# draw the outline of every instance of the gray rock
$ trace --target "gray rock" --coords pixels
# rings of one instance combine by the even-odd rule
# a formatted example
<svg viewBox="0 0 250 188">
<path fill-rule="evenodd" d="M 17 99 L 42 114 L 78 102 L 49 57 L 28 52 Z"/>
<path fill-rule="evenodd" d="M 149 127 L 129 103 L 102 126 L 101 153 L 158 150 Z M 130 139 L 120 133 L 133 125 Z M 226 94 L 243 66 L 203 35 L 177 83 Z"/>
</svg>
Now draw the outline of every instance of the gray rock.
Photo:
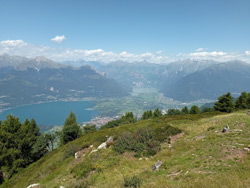
<svg viewBox="0 0 250 188">
<path fill-rule="evenodd" d="M 162 164 L 162 162 L 158 160 L 156 164 L 153 166 L 153 170 L 157 170 L 157 172 Z"/>
<path fill-rule="evenodd" d="M 36 184 L 32 184 L 27 187 L 28 188 L 38 188 L 40 184 L 38 183 L 34 183 Z"/>
<path fill-rule="evenodd" d="M 250 149 L 248 148 L 243 148 L 243 150 L 248 151 L 250 151 Z"/>
</svg>

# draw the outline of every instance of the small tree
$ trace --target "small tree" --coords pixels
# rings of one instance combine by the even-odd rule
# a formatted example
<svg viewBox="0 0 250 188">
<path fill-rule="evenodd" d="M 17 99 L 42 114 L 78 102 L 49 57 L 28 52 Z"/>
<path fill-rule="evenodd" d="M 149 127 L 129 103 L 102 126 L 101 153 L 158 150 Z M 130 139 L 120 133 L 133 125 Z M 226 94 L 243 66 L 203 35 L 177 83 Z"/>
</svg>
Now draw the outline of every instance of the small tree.
<svg viewBox="0 0 250 188">
<path fill-rule="evenodd" d="M 242 92 L 241 94 L 236 101 L 235 106 L 237 109 L 247 109 L 248 105 L 247 106 L 248 94 L 246 92 Z"/>
<path fill-rule="evenodd" d="M 181 110 L 177 109 L 168 109 L 168 110 L 167 114 L 170 115 L 182 115 L 183 114 Z"/>
<path fill-rule="evenodd" d="M 156 108 L 153 114 L 153 117 L 161 117 L 162 115 L 162 111 L 158 108 Z"/>
<path fill-rule="evenodd" d="M 149 119 L 153 117 L 153 114 L 151 110 L 147 110 L 149 111 L 145 111 L 142 116 L 143 121 L 145 119 Z"/>
<path fill-rule="evenodd" d="M 234 105 L 233 98 L 230 93 L 229 91 L 228 93 L 223 95 L 219 97 L 217 102 L 215 102 L 215 106 L 214 107 L 216 111 L 225 112 L 229 113 L 233 112 L 234 108 Z"/>
<path fill-rule="evenodd" d="M 80 137 L 81 136 L 81 132 L 80 127 L 76 121 L 75 113 L 71 112 L 70 113 L 66 120 L 65 121 L 60 138 L 60 145 L 63 145 Z"/>
<path fill-rule="evenodd" d="M 183 107 L 181 111 L 185 114 L 188 114 L 189 112 L 188 107 L 186 106 L 184 107 Z"/>
<path fill-rule="evenodd" d="M 198 106 L 195 105 L 191 107 L 190 110 L 190 114 L 199 114 L 200 112 L 200 110 Z"/>
</svg>

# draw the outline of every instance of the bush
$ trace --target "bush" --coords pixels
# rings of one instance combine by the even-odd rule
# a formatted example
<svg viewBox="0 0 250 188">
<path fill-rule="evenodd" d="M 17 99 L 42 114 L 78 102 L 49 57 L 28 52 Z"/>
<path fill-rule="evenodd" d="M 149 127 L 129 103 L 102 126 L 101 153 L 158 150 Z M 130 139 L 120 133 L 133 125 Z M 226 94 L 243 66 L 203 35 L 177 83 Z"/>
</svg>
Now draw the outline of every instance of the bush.
<svg viewBox="0 0 250 188">
<path fill-rule="evenodd" d="M 131 177 L 124 177 L 124 187 L 140 188 L 138 187 L 140 187 L 142 183 L 142 179 L 135 175 Z"/>
<path fill-rule="evenodd" d="M 160 142 L 157 141 L 154 137 L 153 132 L 151 129 L 145 128 L 141 128 L 135 133 L 133 133 L 127 132 L 122 135 L 115 144 L 113 148 L 116 151 L 120 153 L 124 153 L 126 151 L 133 151 L 136 153 L 135 156 L 141 156 L 142 154 L 149 155 L 154 155 L 159 151 L 160 147 Z"/>
<path fill-rule="evenodd" d="M 169 138 L 169 136 L 178 134 L 182 132 L 180 129 L 173 127 L 169 125 L 165 125 L 164 127 L 159 127 L 154 130 L 155 134 L 155 139 L 159 141 L 159 142 L 163 142 Z"/>
<path fill-rule="evenodd" d="M 67 159 L 66 158 L 74 156 L 76 152 L 80 150 L 80 148 L 78 146 L 72 144 L 68 145 L 68 146 L 65 150 L 63 155 L 63 159 Z"/>
</svg>

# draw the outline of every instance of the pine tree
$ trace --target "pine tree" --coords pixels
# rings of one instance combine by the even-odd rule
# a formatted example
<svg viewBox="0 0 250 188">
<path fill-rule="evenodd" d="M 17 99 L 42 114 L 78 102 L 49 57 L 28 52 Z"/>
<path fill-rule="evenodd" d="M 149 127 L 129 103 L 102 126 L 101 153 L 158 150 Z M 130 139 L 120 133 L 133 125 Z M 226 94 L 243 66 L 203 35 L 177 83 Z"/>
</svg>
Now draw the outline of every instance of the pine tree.
<svg viewBox="0 0 250 188">
<path fill-rule="evenodd" d="M 183 107 L 181 111 L 185 114 L 188 114 L 189 112 L 188 107 L 186 106 L 184 107 Z"/>
<path fill-rule="evenodd" d="M 215 102 L 215 106 L 214 107 L 216 111 L 225 112 L 229 113 L 233 112 L 234 108 L 234 105 L 233 98 L 230 93 L 229 91 L 228 93 L 223 95 L 219 97 L 217 102 Z"/>
<path fill-rule="evenodd" d="M 76 119 L 75 114 L 72 112 L 70 112 L 70 113 L 66 120 L 65 121 L 62 131 L 62 133 L 60 137 L 60 145 L 63 145 L 80 137 L 82 132 L 81 133 L 80 127 L 77 122 Z"/>
<path fill-rule="evenodd" d="M 143 121 L 145 119 L 149 119 L 153 117 L 153 114 L 151 110 L 147 110 L 149 111 L 145 111 L 142 116 Z"/>
<path fill-rule="evenodd" d="M 247 109 L 248 104 L 247 106 L 248 94 L 246 92 L 242 92 L 241 94 L 236 101 L 235 106 L 237 109 Z"/>
<path fill-rule="evenodd" d="M 162 111 L 157 108 L 156 108 L 153 114 L 153 117 L 161 117 L 162 115 Z"/>
<path fill-rule="evenodd" d="M 200 110 L 198 106 L 194 105 L 190 108 L 190 114 L 199 114 L 200 112 Z"/>
</svg>

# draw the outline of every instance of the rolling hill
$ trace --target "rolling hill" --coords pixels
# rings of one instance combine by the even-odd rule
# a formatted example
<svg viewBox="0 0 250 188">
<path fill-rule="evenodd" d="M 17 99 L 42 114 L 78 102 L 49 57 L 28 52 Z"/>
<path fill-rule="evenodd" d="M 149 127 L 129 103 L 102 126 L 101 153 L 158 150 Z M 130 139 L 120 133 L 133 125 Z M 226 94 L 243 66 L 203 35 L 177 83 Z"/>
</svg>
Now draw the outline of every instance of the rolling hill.
<svg viewBox="0 0 250 188">
<path fill-rule="evenodd" d="M 198 187 L 207 188 L 219 188 L 223 187 L 234 188 L 248 187 L 250 183 L 250 152 L 246 148 L 250 147 L 250 142 L 249 138 L 250 130 L 250 116 L 246 114 L 246 110 L 229 114 L 218 114 L 214 113 L 198 115 L 174 116 L 166 116 L 155 119 L 139 121 L 133 124 L 122 125 L 115 128 L 103 129 L 86 135 L 50 153 L 20 172 L 2 185 L 1 188 L 24 188 L 31 184 L 39 183 L 39 188 L 66 187 L 74 188 L 79 187 L 108 188 L 113 187 L 115 188 L 124 187 L 124 179 L 136 176 L 141 182 L 141 187 L 146 188 L 194 188 Z M 117 142 L 117 139 L 126 132 L 135 132 L 139 129 L 147 127 L 155 130 L 164 128 L 167 125 L 183 130 L 181 134 L 171 137 L 171 142 L 165 141 L 161 142 L 161 149 L 156 155 L 148 156 L 135 157 L 133 152 L 126 152 L 121 154 L 113 150 L 114 145 L 111 144 L 107 149 L 101 149 L 93 153 L 93 150 L 110 136 L 114 136 L 114 141 Z M 76 160 L 74 154 L 75 148 L 81 149 L 85 147 L 85 154 Z M 157 161 L 161 161 L 162 164 L 156 172 L 152 167 Z M 229 123 L 230 129 L 227 133 L 221 133 L 222 128 Z"/>
</svg>

